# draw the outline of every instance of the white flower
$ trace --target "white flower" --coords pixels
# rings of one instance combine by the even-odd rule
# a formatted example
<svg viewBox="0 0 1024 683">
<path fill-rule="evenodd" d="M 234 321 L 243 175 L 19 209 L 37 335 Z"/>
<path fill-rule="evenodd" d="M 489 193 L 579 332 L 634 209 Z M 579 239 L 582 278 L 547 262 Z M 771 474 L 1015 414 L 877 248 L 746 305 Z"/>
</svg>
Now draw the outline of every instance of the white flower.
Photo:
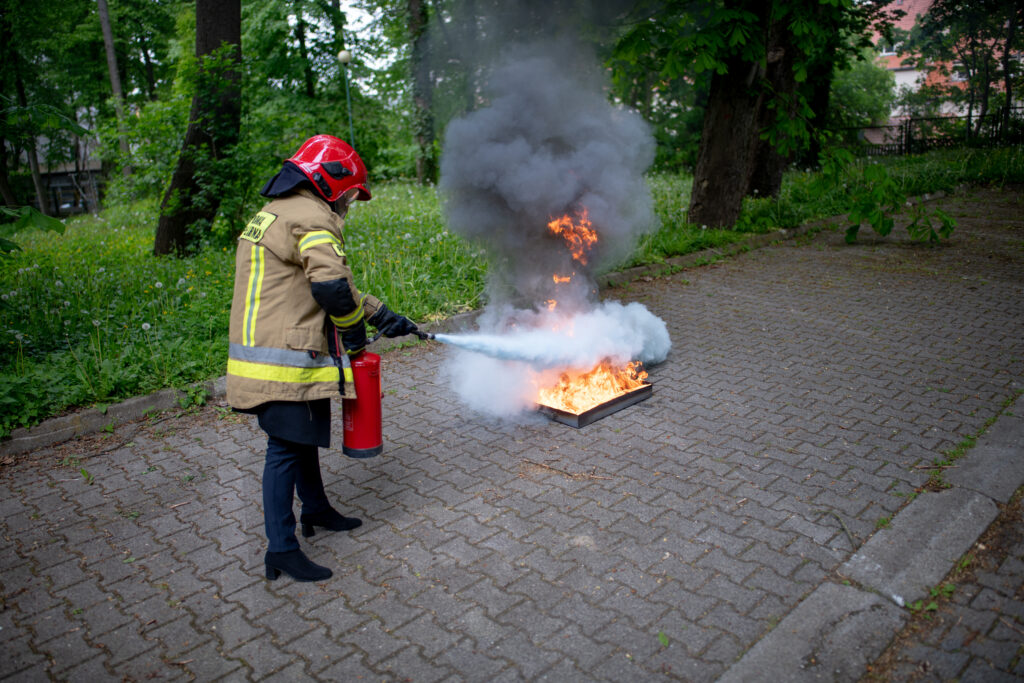
<svg viewBox="0 0 1024 683">
<path fill-rule="evenodd" d="M 159 289 L 163 287 L 163 283 L 159 281 L 156 281 L 154 285 L 155 288 Z"/>
<path fill-rule="evenodd" d="M 407 240 L 412 239 L 412 237 L 411 233 L 406 233 L 403 235 L 403 239 Z"/>
<path fill-rule="evenodd" d="M 0 300 L 7 301 L 9 298 L 8 294 L 4 293 L 5 294 L 0 295 Z"/>
<path fill-rule="evenodd" d="M 187 283 L 186 282 L 185 278 L 179 278 L 177 284 L 179 287 L 184 285 Z"/>
<path fill-rule="evenodd" d="M 151 326 L 148 322 L 144 322 L 141 326 L 144 331 L 148 331 L 151 327 Z"/>
<path fill-rule="evenodd" d="M 62 303 L 65 308 L 70 307 L 71 303 L 71 302 L 66 300 Z"/>
<path fill-rule="evenodd" d="M 59 288 L 59 287 L 63 287 L 63 282 L 59 280 L 56 280 L 54 283 L 55 286 Z"/>
<path fill-rule="evenodd" d="M 208 295 L 204 292 L 200 292 L 199 296 L 202 298 L 204 298 Z"/>
<path fill-rule="evenodd" d="M 100 322 L 99 320 L 93 319 L 92 323 L 95 327 L 99 327 L 101 323 Z"/>
<path fill-rule="evenodd" d="M 98 275 L 99 273 L 103 273 L 105 272 L 105 268 L 104 267 L 100 267 L 97 271 Z"/>
</svg>

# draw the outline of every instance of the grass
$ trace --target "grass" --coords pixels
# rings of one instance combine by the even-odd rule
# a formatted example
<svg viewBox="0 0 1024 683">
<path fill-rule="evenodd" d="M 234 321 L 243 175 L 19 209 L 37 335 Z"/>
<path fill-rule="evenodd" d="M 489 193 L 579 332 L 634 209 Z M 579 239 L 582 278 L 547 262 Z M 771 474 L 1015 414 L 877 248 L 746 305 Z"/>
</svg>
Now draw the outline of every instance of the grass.
<svg viewBox="0 0 1024 683">
<path fill-rule="evenodd" d="M 69 219 L 65 233 L 26 232 L 13 237 L 23 250 L 0 259 L 0 437 L 74 407 L 104 404 L 169 386 L 182 387 L 223 374 L 233 277 L 234 249 L 210 247 L 187 259 L 156 258 L 151 255 L 157 207 L 153 203 L 108 208 L 100 216 Z M 380 296 L 391 308 L 424 323 L 479 307 L 487 273 L 483 250 L 447 232 L 435 191 L 407 183 L 376 185 L 374 201 L 354 207 L 346 223 L 347 247 L 360 290 Z M 677 174 L 653 174 L 648 178 L 660 227 L 640 241 L 625 266 L 662 263 L 666 258 L 746 240 L 746 234 L 796 226 L 808 220 L 843 213 L 850 186 L 862 180 L 854 167 L 840 185 L 823 188 L 816 174 L 796 169 L 787 174 L 779 199 L 747 198 L 736 230 L 712 230 L 689 224 L 686 219 L 691 178 Z M 1024 182 L 1024 151 L 1014 149 L 953 151 L 885 161 L 891 176 L 909 196 L 950 189 L 962 183 Z"/>
</svg>

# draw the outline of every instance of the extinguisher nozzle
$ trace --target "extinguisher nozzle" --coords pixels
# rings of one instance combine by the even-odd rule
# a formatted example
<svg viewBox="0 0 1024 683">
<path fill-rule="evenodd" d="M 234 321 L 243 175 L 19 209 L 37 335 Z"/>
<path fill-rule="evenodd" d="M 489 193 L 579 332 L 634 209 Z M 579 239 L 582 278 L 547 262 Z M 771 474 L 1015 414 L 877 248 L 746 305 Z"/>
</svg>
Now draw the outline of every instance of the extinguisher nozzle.
<svg viewBox="0 0 1024 683">
<path fill-rule="evenodd" d="M 435 340 L 435 335 L 431 333 L 427 333 L 419 330 L 417 330 L 413 333 L 421 340 Z"/>
</svg>

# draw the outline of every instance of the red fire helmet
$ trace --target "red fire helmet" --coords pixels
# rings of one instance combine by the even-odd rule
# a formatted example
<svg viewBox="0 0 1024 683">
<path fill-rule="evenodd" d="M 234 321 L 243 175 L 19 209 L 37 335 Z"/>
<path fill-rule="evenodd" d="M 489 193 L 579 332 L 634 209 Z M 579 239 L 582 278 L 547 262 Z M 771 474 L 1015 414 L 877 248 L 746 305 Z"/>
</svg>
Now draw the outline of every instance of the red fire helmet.
<svg viewBox="0 0 1024 683">
<path fill-rule="evenodd" d="M 354 187 L 359 190 L 357 199 L 366 201 L 371 199 L 371 194 L 366 187 L 367 173 L 365 165 L 354 149 L 348 144 L 340 139 L 330 135 L 318 135 L 308 139 L 288 161 L 292 162 L 306 175 L 327 201 L 334 202 L 347 190 Z"/>
</svg>

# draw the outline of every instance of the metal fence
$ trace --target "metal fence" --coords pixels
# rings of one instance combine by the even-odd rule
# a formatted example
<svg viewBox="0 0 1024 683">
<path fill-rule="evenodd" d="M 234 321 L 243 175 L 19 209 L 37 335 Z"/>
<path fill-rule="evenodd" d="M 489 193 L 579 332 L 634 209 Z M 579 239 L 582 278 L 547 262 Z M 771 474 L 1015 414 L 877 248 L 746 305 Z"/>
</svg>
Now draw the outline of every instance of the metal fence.
<svg viewBox="0 0 1024 683">
<path fill-rule="evenodd" d="M 958 116 L 908 117 L 897 124 L 867 128 L 835 131 L 847 139 L 846 146 L 862 156 L 886 156 L 915 154 L 937 149 L 1012 145 L 1024 143 L 1024 108 L 1019 107 L 1011 110 L 1009 121 L 1005 126 L 1000 112 L 983 116 Z"/>
</svg>

